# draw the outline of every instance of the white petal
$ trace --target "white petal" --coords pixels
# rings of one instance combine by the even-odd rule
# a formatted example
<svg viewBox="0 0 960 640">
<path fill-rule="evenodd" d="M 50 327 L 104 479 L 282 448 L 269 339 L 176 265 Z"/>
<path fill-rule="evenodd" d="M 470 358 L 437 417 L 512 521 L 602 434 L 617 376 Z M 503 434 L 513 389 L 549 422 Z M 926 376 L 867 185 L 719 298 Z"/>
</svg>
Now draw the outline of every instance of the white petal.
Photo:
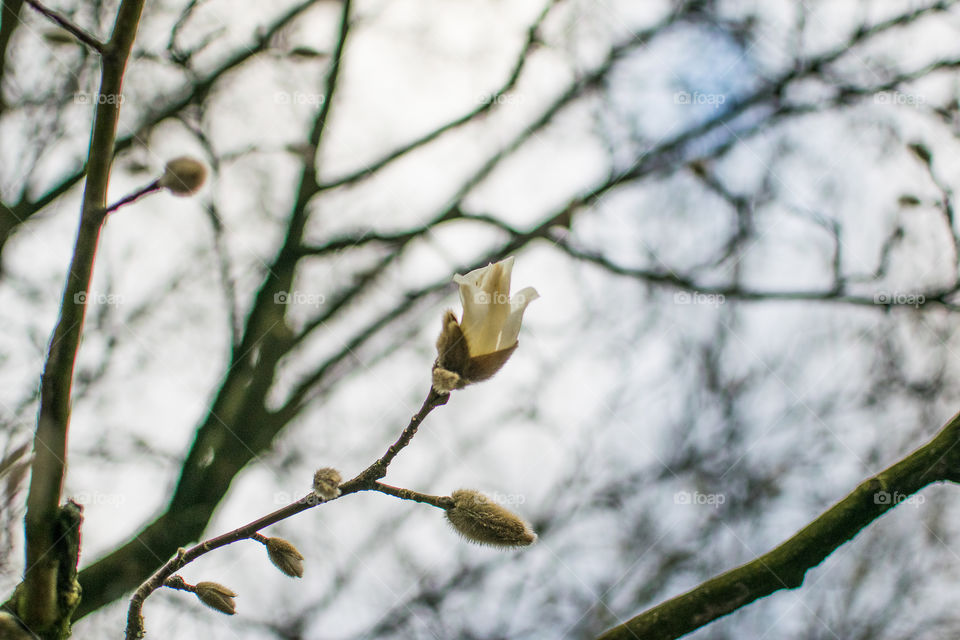
<svg viewBox="0 0 960 640">
<path fill-rule="evenodd" d="M 502 261 L 480 268 L 463 275 L 456 275 L 453 280 L 460 285 L 459 291 L 464 311 L 460 324 L 472 356 L 489 354 L 515 345 L 523 312 L 527 304 L 538 296 L 534 289 L 527 288 L 511 299 L 509 293 L 514 258 L 510 256 Z"/>
<path fill-rule="evenodd" d="M 503 349 L 508 348 L 514 345 L 517 341 L 521 325 L 524 312 L 527 306 L 531 302 L 539 297 L 538 292 L 532 287 L 526 287 L 511 298 L 511 310 L 503 325 L 500 336 L 498 348 Z"/>
<path fill-rule="evenodd" d="M 489 307 L 488 300 L 488 294 L 471 282 L 463 280 L 459 280 L 460 286 L 459 292 L 464 312 L 460 324 L 471 354 L 480 348 L 480 343 L 484 340 L 483 328 L 487 321 Z"/>
</svg>

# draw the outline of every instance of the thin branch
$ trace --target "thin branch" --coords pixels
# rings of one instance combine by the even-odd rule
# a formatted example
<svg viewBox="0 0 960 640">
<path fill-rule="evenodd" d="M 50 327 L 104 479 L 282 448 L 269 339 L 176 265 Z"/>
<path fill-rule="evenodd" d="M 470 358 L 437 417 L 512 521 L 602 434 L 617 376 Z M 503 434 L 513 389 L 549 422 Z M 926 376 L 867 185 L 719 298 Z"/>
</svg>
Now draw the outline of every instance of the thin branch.
<svg viewBox="0 0 960 640">
<path fill-rule="evenodd" d="M 549 0 L 540 14 L 527 30 L 527 36 L 510 73 L 501 86 L 491 93 L 489 99 L 479 103 L 477 107 L 417 138 L 387 153 L 363 168 L 338 178 L 322 183 L 320 189 L 326 190 L 355 183 L 376 173 L 397 159 L 453 130 L 478 118 L 491 111 L 500 104 L 498 99 L 511 91 L 518 82 L 531 53 L 540 41 L 539 29 L 552 9 L 560 0 Z"/>
<path fill-rule="evenodd" d="M 161 189 L 158 179 L 155 181 L 124 197 L 106 208 L 105 213 L 109 214 L 128 204 L 133 202 L 146 195 L 152 193 Z"/>
<path fill-rule="evenodd" d="M 781 589 L 795 589 L 802 585 L 806 574 L 872 522 L 910 496 L 932 483 L 960 480 L 960 414 L 958 412 L 931 441 L 891 466 L 861 483 L 855 490 L 781 545 L 750 562 L 705 582 L 686 593 L 665 602 L 604 633 L 599 640 L 674 640 Z"/>
<path fill-rule="evenodd" d="M 59 585 L 57 559 L 51 552 L 60 536 L 58 529 L 59 506 L 66 465 L 68 431 L 74 367 L 85 318 L 85 304 L 78 304 L 79 296 L 89 288 L 100 231 L 106 216 L 106 194 L 112 162 L 121 100 L 97 100 L 88 156 L 88 170 L 76 242 L 61 301 L 59 318 L 51 340 L 41 380 L 40 406 L 34 443 L 34 460 L 25 516 L 26 560 L 21 616 L 27 626 L 42 632 L 54 625 L 62 613 L 57 603 Z M 124 71 L 138 27 L 144 0 L 123 0 L 119 7 L 111 39 L 104 49 L 99 96 L 117 96 L 121 94 Z"/>
<path fill-rule="evenodd" d="M 131 598 L 128 610 L 125 640 L 134 640 L 144 637 L 144 626 L 142 608 L 146 599 L 180 569 L 194 560 L 218 548 L 246 539 L 261 541 L 260 530 L 304 511 L 333 500 L 324 500 L 312 492 L 302 498 L 273 512 L 224 534 L 202 542 L 184 551 L 179 552 L 169 560 L 146 581 L 142 583 Z M 373 490 L 410 500 L 426 503 L 441 508 L 447 508 L 447 501 L 442 497 L 432 496 L 382 484 L 376 481 L 385 476 L 387 468 L 400 451 L 408 445 L 425 418 L 432 410 L 448 402 L 449 394 L 438 394 L 431 388 L 419 411 L 414 415 L 399 437 L 382 456 L 358 475 L 340 486 L 340 497 L 361 491 Z"/>
<path fill-rule="evenodd" d="M 104 53 L 106 45 L 88 32 L 75 24 L 70 20 L 58 12 L 46 7 L 36 0 L 26 0 L 24 1 L 37 11 L 58 25 L 96 52 L 102 54 Z"/>
<path fill-rule="evenodd" d="M 325 82 L 327 99 L 317 112 L 309 134 L 313 150 L 303 156 L 298 187 L 288 219 L 285 240 L 271 263 L 249 312 L 241 341 L 231 352 L 231 361 L 219 390 L 203 422 L 198 426 L 193 444 L 181 468 L 180 479 L 164 513 L 125 544 L 83 570 L 80 575 L 84 598 L 77 611 L 77 619 L 115 599 L 117 594 L 137 586 L 153 570 L 156 557 L 171 554 L 183 541 L 200 538 L 214 508 L 225 494 L 236 472 L 270 446 L 271 440 L 283 425 L 266 409 L 265 401 L 279 362 L 293 346 L 285 333 L 284 307 L 276 303 L 276 293 L 291 289 L 298 258 L 296 249 L 301 245 L 311 199 L 317 192 L 315 157 L 332 101 L 350 28 L 351 2 L 342 2 L 335 52 Z M 239 443 L 243 444 L 220 468 L 207 465 L 208 454 Z M 318 0 L 305 0 L 284 15 L 291 19 Z M 262 36 L 257 47 L 264 51 L 269 45 L 269 38 Z M 231 64 L 239 64 L 245 57 L 238 55 Z M 273 25 L 282 30 L 280 21 Z"/>
<path fill-rule="evenodd" d="M 402 499 L 431 505 L 438 508 L 446 510 L 450 509 L 453 505 L 453 500 L 447 496 L 437 496 L 425 494 L 407 489 L 385 484 L 380 482 L 375 482 L 373 490 Z"/>
<path fill-rule="evenodd" d="M 421 423 L 434 408 L 446 404 L 449 399 L 449 394 L 439 394 L 432 388 L 417 414 L 412 417 L 409 424 L 398 439 L 388 449 L 383 456 L 371 465 L 363 472 L 343 485 L 340 492 L 344 494 L 359 490 L 366 490 L 373 489 L 375 482 L 385 476 L 388 467 L 401 450 L 407 446 L 415 435 Z"/>
<path fill-rule="evenodd" d="M 939 305 L 950 311 L 960 310 L 960 304 L 951 299 L 959 290 L 956 286 L 914 292 L 902 298 L 893 297 L 882 291 L 874 295 L 857 295 L 847 294 L 833 286 L 821 289 L 797 290 L 761 290 L 745 288 L 737 284 L 725 285 L 701 284 L 684 275 L 663 269 L 634 268 L 617 264 L 602 254 L 575 248 L 566 239 L 554 239 L 553 245 L 575 259 L 593 264 L 613 274 L 633 278 L 652 285 L 666 286 L 697 294 L 716 297 L 720 303 L 725 299 L 751 301 L 827 301 L 885 309 L 898 306 L 921 307 L 931 305 Z"/>
</svg>

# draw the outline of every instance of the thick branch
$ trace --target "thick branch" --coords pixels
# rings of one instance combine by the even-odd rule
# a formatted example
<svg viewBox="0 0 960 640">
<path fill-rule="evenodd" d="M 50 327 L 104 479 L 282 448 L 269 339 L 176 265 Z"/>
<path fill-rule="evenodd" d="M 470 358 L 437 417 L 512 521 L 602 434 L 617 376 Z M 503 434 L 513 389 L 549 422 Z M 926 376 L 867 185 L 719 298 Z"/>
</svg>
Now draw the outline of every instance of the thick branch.
<svg viewBox="0 0 960 640">
<path fill-rule="evenodd" d="M 865 527 L 908 497 L 931 483 L 960 480 L 960 413 L 957 413 L 930 442 L 885 470 L 861 483 L 854 491 L 780 546 L 748 563 L 705 582 L 690 591 L 665 602 L 604 633 L 599 640 L 671 640 L 687 634 L 756 600 L 782 589 L 794 589 L 802 584 L 807 571 L 818 565 L 839 547 L 856 536 Z"/>
</svg>

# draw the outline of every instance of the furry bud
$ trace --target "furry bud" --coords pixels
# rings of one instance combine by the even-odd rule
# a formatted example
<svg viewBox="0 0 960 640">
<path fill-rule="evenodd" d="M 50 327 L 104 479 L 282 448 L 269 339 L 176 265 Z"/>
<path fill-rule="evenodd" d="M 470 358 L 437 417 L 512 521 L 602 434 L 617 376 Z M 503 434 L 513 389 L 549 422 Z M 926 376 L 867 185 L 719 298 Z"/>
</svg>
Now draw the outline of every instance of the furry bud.
<svg viewBox="0 0 960 640">
<path fill-rule="evenodd" d="M 276 537 L 267 538 L 266 547 L 270 560 L 280 571 L 289 576 L 299 578 L 303 576 L 303 562 L 304 558 L 295 546 L 287 540 Z"/>
<path fill-rule="evenodd" d="M 204 604 L 223 613 L 230 615 L 235 615 L 235 601 L 232 599 L 238 595 L 228 588 L 218 583 L 205 581 L 195 584 L 195 592 L 199 600 Z"/>
<path fill-rule="evenodd" d="M 183 197 L 195 194 L 205 182 L 207 170 L 203 164 L 194 158 L 184 156 L 173 159 L 167 163 L 163 174 L 159 179 L 157 183 L 159 187 L 168 189 L 172 194 Z"/>
<path fill-rule="evenodd" d="M 452 493 L 453 506 L 447 510 L 446 517 L 455 530 L 465 538 L 473 542 L 502 548 L 511 547 L 527 546 L 536 541 L 537 537 L 529 525 L 518 516 L 497 504 L 482 493 L 472 490 L 461 489 Z"/>
<path fill-rule="evenodd" d="M 318 469 L 315 473 L 313 483 L 313 490 L 316 495 L 326 501 L 336 499 L 340 494 L 339 486 L 342 480 L 341 474 L 334 468 L 327 467 Z"/>
</svg>

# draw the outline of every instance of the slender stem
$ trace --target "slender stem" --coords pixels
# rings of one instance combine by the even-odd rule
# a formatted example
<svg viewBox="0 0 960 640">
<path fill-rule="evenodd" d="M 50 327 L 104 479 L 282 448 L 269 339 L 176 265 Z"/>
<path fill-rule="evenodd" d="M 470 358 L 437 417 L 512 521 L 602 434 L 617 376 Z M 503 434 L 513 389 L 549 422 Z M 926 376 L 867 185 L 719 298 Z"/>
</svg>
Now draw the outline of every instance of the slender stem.
<svg viewBox="0 0 960 640">
<path fill-rule="evenodd" d="M 864 481 L 851 493 L 778 547 L 752 561 L 709 580 L 689 591 L 652 608 L 603 634 L 599 640 L 674 640 L 759 599 L 782 589 L 793 589 L 801 586 L 807 571 L 819 564 L 873 521 L 929 484 L 942 481 L 960 482 L 960 414 L 956 414 L 930 442 L 876 475 Z"/>
<path fill-rule="evenodd" d="M 401 450 L 408 445 L 416 433 L 421 423 L 433 409 L 447 403 L 450 394 L 439 394 L 432 388 L 417 414 L 412 417 L 409 423 L 400 436 L 387 450 L 383 456 L 354 478 L 341 485 L 341 496 L 359 490 L 370 490 L 375 488 L 375 483 L 386 475 L 388 467 Z"/>
<path fill-rule="evenodd" d="M 31 7 L 54 22 L 93 50 L 99 53 L 104 54 L 105 44 L 58 12 L 48 8 L 36 0 L 25 0 Z"/>
<path fill-rule="evenodd" d="M 106 214 L 111 213 L 128 204 L 133 202 L 146 195 L 157 191 L 161 189 L 159 179 L 124 197 L 107 207 L 105 211 Z"/>
<path fill-rule="evenodd" d="M 34 456 L 25 520 L 26 563 L 20 613 L 26 625 L 37 632 L 51 628 L 61 613 L 57 604 L 58 560 L 52 552 L 58 536 L 56 524 L 66 463 L 69 419 L 74 366 L 81 338 L 85 314 L 82 293 L 89 288 L 100 231 L 105 217 L 105 199 L 114 150 L 124 72 L 137 30 L 144 0 L 123 0 L 119 7 L 111 41 L 104 47 L 99 96 L 118 98 L 97 100 L 87 161 L 87 175 L 77 237 L 61 301 L 59 318 L 50 343 L 41 381 L 40 406 L 34 442 Z"/>
<path fill-rule="evenodd" d="M 142 608 L 146 598 L 168 581 L 174 573 L 197 558 L 213 550 L 244 539 L 253 539 L 265 544 L 265 537 L 258 532 L 266 527 L 327 502 L 311 492 L 299 500 L 238 528 L 200 543 L 179 553 L 169 560 L 139 587 L 131 598 L 128 608 L 125 640 L 136 640 L 145 634 Z M 340 486 L 340 497 L 361 491 L 373 490 L 445 509 L 449 507 L 448 498 L 427 495 L 379 483 L 379 479 L 385 476 L 388 466 L 410 442 L 425 418 L 433 409 L 447 403 L 450 394 L 438 394 L 431 388 L 419 411 L 412 417 L 398 439 L 390 445 L 385 453 L 358 475 Z"/>
<path fill-rule="evenodd" d="M 377 481 L 374 485 L 374 490 L 383 493 L 397 497 L 404 500 L 408 500 L 428 504 L 441 509 L 447 510 L 453 507 L 453 500 L 447 496 L 435 496 L 385 484 Z"/>
</svg>

